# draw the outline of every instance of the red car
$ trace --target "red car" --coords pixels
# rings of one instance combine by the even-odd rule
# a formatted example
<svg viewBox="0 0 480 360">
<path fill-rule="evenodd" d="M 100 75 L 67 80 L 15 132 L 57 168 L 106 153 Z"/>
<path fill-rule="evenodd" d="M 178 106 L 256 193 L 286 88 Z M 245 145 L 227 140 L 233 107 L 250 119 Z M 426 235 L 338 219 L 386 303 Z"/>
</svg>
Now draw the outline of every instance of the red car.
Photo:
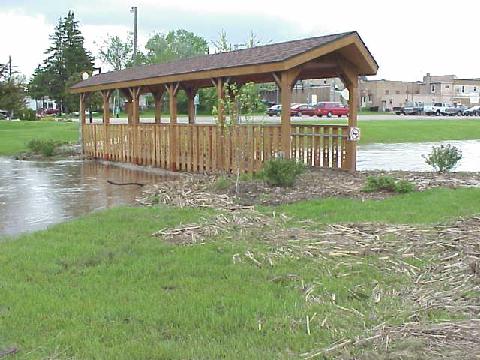
<svg viewBox="0 0 480 360">
<path fill-rule="evenodd" d="M 310 116 L 315 116 L 316 114 L 316 108 L 313 106 L 305 104 L 296 104 L 291 107 L 290 111 L 290 115 L 293 116 L 301 116 L 305 115 Z"/>
<path fill-rule="evenodd" d="M 340 103 L 336 102 L 322 102 L 318 103 L 315 109 L 316 109 L 316 115 L 319 117 L 325 116 L 329 117 L 336 116 L 340 117 L 344 115 L 348 117 L 349 111 L 349 110 L 348 106 L 345 106 Z"/>
</svg>

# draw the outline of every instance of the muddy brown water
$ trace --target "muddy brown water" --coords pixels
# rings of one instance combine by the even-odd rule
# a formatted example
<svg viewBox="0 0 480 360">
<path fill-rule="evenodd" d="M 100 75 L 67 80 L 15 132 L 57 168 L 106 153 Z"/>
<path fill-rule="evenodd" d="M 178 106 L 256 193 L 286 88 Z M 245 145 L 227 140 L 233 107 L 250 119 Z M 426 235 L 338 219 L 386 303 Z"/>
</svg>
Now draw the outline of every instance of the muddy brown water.
<svg viewBox="0 0 480 360">
<path fill-rule="evenodd" d="M 137 185 L 115 185 L 108 182 L 150 184 L 175 179 L 175 177 L 147 172 L 90 161 L 68 160 L 53 162 L 21 161 L 5 158 L 0 158 L 0 237 L 7 235 L 17 235 L 24 232 L 34 231 L 44 229 L 50 225 L 58 223 L 99 210 L 121 205 L 135 204 L 135 198 L 141 194 L 142 187 Z"/>
<path fill-rule="evenodd" d="M 0 157 L 0 238 L 5 235 L 15 235 L 25 232 L 44 229 L 51 225 L 99 210 L 120 205 L 131 205 L 142 192 L 142 187 L 135 185 L 115 185 L 108 182 L 149 184 L 172 180 L 178 177 L 139 170 L 132 167 L 122 167 L 90 161 L 67 160 L 54 162 L 20 161 Z M 422 154 L 428 154 L 433 146 L 441 143 L 407 143 L 403 144 L 375 144 L 358 146 L 357 170 L 386 170 L 427 171 L 431 170 L 422 157 Z M 455 171 L 480 172 L 480 140 L 443 142 L 457 146 L 463 152 L 463 157 Z"/>
</svg>

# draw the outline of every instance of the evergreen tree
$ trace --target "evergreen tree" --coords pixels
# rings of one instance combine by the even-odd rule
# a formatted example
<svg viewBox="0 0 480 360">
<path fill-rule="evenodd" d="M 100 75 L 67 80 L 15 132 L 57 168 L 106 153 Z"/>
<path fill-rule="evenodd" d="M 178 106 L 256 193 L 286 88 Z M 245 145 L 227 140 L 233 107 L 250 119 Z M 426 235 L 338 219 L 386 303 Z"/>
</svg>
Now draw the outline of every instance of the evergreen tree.
<svg viewBox="0 0 480 360">
<path fill-rule="evenodd" d="M 47 56 L 42 65 L 37 68 L 29 85 L 29 89 L 33 98 L 37 98 L 47 96 L 55 100 L 60 106 L 60 111 L 68 111 L 78 108 L 78 95 L 72 96 L 68 94 L 68 86 L 71 82 L 71 78 L 80 78 L 83 72 L 91 72 L 93 68 L 93 58 L 90 53 L 84 47 L 84 39 L 79 29 L 78 21 L 75 20 L 73 11 L 69 11 L 66 17 L 60 19 L 53 33 L 50 37 L 51 45 L 45 52 Z"/>
</svg>

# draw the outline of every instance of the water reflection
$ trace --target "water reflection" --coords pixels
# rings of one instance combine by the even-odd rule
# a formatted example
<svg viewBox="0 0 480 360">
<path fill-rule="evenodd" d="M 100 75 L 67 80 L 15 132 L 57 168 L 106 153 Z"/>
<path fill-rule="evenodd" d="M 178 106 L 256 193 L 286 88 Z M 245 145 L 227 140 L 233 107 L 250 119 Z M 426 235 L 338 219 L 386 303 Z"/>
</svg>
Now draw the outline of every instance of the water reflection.
<svg viewBox="0 0 480 360">
<path fill-rule="evenodd" d="M 358 147 L 357 160 L 357 170 L 393 170 L 416 171 L 431 171 L 431 167 L 426 164 L 422 155 L 428 155 L 432 150 L 432 146 L 451 144 L 459 148 L 462 152 L 463 157 L 454 171 L 476 172 L 480 172 L 480 140 L 467 140 L 463 141 L 450 141 L 431 143 L 376 144 L 362 145 Z"/>
<path fill-rule="evenodd" d="M 57 223 L 98 210 L 124 204 L 132 204 L 141 191 L 141 187 L 134 185 L 121 186 L 109 184 L 107 180 L 119 183 L 128 183 L 133 182 L 147 184 L 168 180 L 173 178 L 165 176 L 87 161 L 31 162 L 0 158 L 0 235 L 13 235 L 22 232 L 44 229 L 51 224 Z"/>
</svg>

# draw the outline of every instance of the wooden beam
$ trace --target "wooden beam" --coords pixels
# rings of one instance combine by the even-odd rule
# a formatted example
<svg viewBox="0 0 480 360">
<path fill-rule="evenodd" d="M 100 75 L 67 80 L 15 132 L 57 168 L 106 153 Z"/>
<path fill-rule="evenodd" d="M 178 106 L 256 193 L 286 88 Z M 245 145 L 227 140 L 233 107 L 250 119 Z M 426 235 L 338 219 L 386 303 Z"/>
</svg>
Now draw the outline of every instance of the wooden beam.
<svg viewBox="0 0 480 360">
<path fill-rule="evenodd" d="M 221 128 L 221 132 L 223 135 L 224 129 L 225 118 L 224 111 L 224 82 L 222 78 L 217 78 L 216 81 L 217 98 L 218 102 L 217 109 L 218 122 Z"/>
<path fill-rule="evenodd" d="M 106 125 L 108 125 L 110 121 L 110 111 L 109 102 L 112 91 L 113 90 L 102 90 L 101 93 L 101 95 L 103 99 L 103 123 Z"/>
<path fill-rule="evenodd" d="M 188 120 L 189 124 L 194 124 L 195 122 L 195 108 L 194 99 L 197 93 L 198 89 L 194 87 L 190 86 L 184 86 L 183 88 L 187 96 L 187 104 Z"/>
<path fill-rule="evenodd" d="M 157 89 L 151 89 L 152 96 L 154 97 L 155 107 L 155 123 L 160 124 L 161 122 L 161 115 L 163 99 L 164 92 L 165 91 L 161 88 Z"/>
<path fill-rule="evenodd" d="M 86 116 L 85 112 L 86 108 L 86 103 L 87 93 L 81 93 L 80 95 L 79 114 L 79 121 L 81 125 L 85 125 L 86 123 Z"/>
<path fill-rule="evenodd" d="M 349 128 L 348 132 L 350 135 L 350 129 L 353 127 L 357 127 L 358 103 L 359 98 L 358 77 L 355 79 L 351 79 L 351 82 L 348 87 L 349 93 L 349 115 L 348 122 Z M 352 141 L 349 139 L 347 139 L 346 146 L 346 152 L 345 163 L 346 169 L 352 172 L 356 172 L 356 159 L 357 141 Z"/>
<path fill-rule="evenodd" d="M 289 159 L 291 156 L 291 130 L 290 113 L 292 93 L 292 85 L 294 81 L 298 75 L 300 71 L 298 68 L 293 70 L 285 71 L 281 73 L 280 80 L 281 106 L 282 106 L 281 115 L 281 136 L 282 150 L 286 159 Z"/>
<path fill-rule="evenodd" d="M 170 115 L 169 138 L 169 151 L 171 171 L 177 171 L 177 156 L 178 152 L 177 143 L 177 104 L 176 97 L 178 89 L 179 83 L 169 83 L 167 89 L 169 96 L 169 111 Z"/>
</svg>

